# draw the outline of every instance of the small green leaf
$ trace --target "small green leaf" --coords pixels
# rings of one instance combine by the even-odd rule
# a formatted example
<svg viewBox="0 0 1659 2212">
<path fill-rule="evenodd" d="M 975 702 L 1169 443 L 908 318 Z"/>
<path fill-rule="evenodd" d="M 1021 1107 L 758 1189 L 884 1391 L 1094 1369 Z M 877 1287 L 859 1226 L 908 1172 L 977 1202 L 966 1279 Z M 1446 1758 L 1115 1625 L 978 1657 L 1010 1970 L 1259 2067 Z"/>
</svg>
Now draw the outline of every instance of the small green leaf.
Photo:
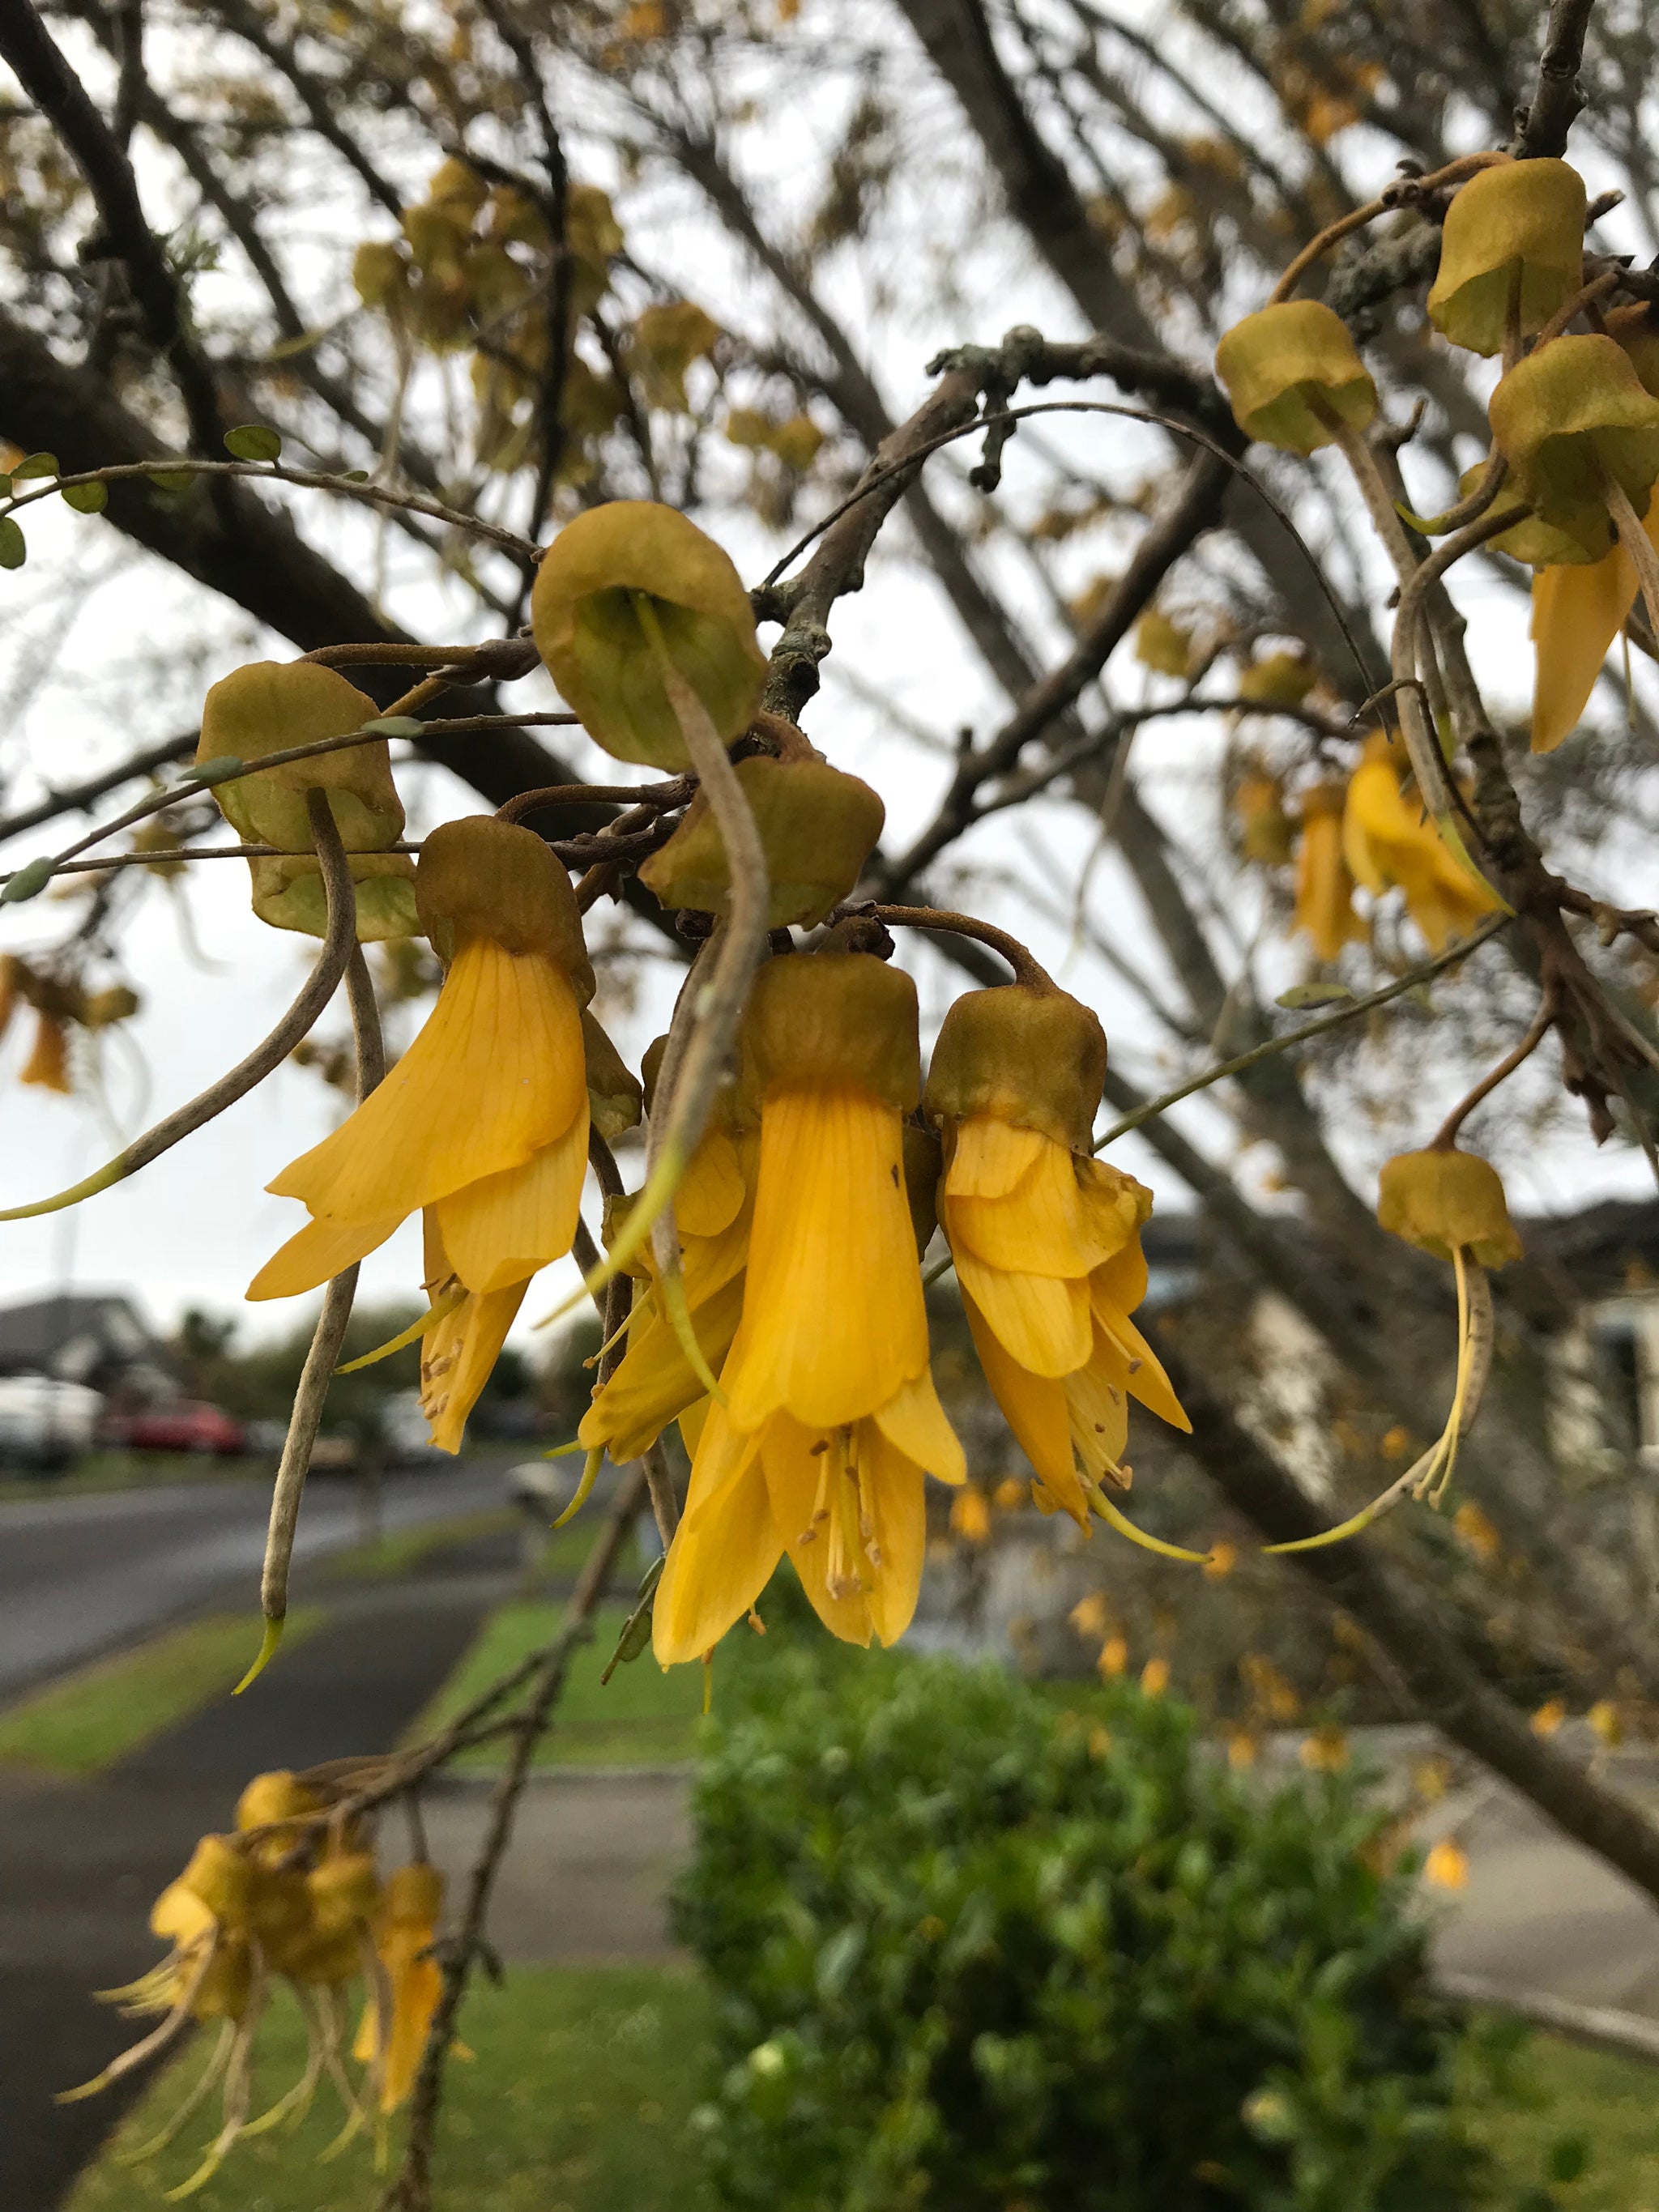
<svg viewBox="0 0 1659 2212">
<path fill-rule="evenodd" d="M 60 473 L 57 457 L 49 452 L 41 451 L 31 453 L 15 465 L 11 473 L 15 479 L 56 477 Z"/>
<path fill-rule="evenodd" d="M 225 434 L 223 442 L 227 450 L 236 459 L 252 462 L 275 462 L 280 456 L 283 445 L 280 434 L 270 427 L 258 424 L 248 424 L 234 428 Z"/>
<path fill-rule="evenodd" d="M 171 494 L 179 494 L 189 490 L 195 481 L 195 474 L 193 471 L 177 469 L 159 469 L 149 471 L 149 481 L 158 489 Z"/>
<path fill-rule="evenodd" d="M 90 514 L 102 512 L 107 503 L 107 488 L 101 481 L 64 486 L 61 495 L 65 503 L 78 513 Z"/>
<path fill-rule="evenodd" d="M 423 726 L 418 720 L 407 716 L 389 716 L 372 720 L 361 726 L 363 731 L 391 738 L 416 738 L 422 734 Z"/>
<path fill-rule="evenodd" d="M 40 855 L 15 872 L 0 892 L 0 904 L 16 903 L 32 898 L 43 890 L 53 873 L 54 861 L 52 855 Z"/>
<path fill-rule="evenodd" d="M 234 755 L 216 757 L 197 765 L 188 771 L 190 777 L 198 784 L 212 784 L 235 778 L 246 773 L 246 764 L 242 759 Z"/>
<path fill-rule="evenodd" d="M 349 483 L 362 483 L 369 481 L 369 472 L 360 468 L 342 472 L 340 481 Z"/>
<path fill-rule="evenodd" d="M 1292 987 L 1279 996 L 1275 1002 L 1279 1007 L 1297 1011 L 1339 1003 L 1353 999 L 1354 994 L 1347 985 L 1334 981 L 1312 981 Z"/>
<path fill-rule="evenodd" d="M 16 569 L 23 566 L 27 557 L 27 544 L 22 531 L 13 518 L 0 516 L 0 568 Z"/>
</svg>

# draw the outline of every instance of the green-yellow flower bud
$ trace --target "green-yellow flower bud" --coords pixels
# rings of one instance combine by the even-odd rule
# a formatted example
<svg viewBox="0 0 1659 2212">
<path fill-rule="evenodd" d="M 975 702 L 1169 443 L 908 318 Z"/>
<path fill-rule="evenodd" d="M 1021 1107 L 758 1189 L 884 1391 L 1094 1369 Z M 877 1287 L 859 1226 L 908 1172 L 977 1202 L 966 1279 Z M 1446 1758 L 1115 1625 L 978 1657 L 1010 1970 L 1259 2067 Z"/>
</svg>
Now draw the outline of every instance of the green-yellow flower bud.
<svg viewBox="0 0 1659 2212">
<path fill-rule="evenodd" d="M 416 872 L 416 891 L 421 925 L 441 958 L 448 961 L 469 938 L 489 938 L 514 955 L 549 957 L 565 971 L 583 1005 L 592 999 L 595 985 L 574 893 L 564 869 L 542 840 L 525 827 L 489 816 L 475 816 L 441 824 L 425 840 Z"/>
<path fill-rule="evenodd" d="M 1337 433 L 1328 418 L 1334 415 L 1356 431 L 1364 432 L 1377 413 L 1377 393 L 1346 326 L 1331 308 L 1316 301 L 1291 301 L 1273 304 L 1245 318 L 1222 337 L 1216 354 L 1216 369 L 1225 386 L 1236 420 L 1249 437 L 1304 456 L 1335 441 Z"/>
<path fill-rule="evenodd" d="M 1092 1011 L 1064 992 L 1014 984 L 966 993 L 952 1001 L 931 1056 L 924 1111 L 936 1125 L 984 1115 L 1039 1132 L 1077 1153 L 1087 1153 L 1103 1089 L 1108 1052 L 1104 1032 Z"/>
<path fill-rule="evenodd" d="M 1430 320 L 1451 342 L 1482 356 L 1494 356 L 1504 348 L 1511 289 L 1517 295 L 1520 335 L 1529 337 L 1542 328 L 1582 286 L 1586 192 L 1581 176 L 1563 160 L 1539 158 L 1508 162 L 1481 170 L 1461 187 L 1449 204 L 1443 226 L 1438 270 L 1426 302 Z"/>
<path fill-rule="evenodd" d="M 720 736 L 729 744 L 744 730 L 758 702 L 768 665 L 757 641 L 749 598 L 727 555 L 685 516 L 655 502 L 617 501 L 590 509 L 564 527 L 541 562 L 531 600 L 532 627 L 537 647 L 562 694 L 594 740 L 614 757 L 677 771 L 689 765 L 684 738 L 664 684 L 655 642 L 640 617 L 639 599 L 647 599 L 668 660 L 703 706 Z"/>
<path fill-rule="evenodd" d="M 884 803 L 870 786 L 820 760 L 757 757 L 739 763 L 735 772 L 750 805 L 768 862 L 771 884 L 770 927 L 816 925 L 852 891 L 884 823 Z M 667 843 L 640 868 L 639 876 L 668 910 L 690 909 L 723 915 L 729 911 L 731 884 L 725 848 L 705 797 L 701 792 Z"/>
<path fill-rule="evenodd" d="M 828 1090 L 854 1088 L 869 1091 L 906 1114 L 915 1109 L 921 1091 L 918 1001 L 910 976 L 867 953 L 829 951 L 775 957 L 764 963 L 755 982 L 744 1025 L 750 1078 L 762 1097 L 779 1087 Z"/>
<path fill-rule="evenodd" d="M 1613 537 L 1605 500 L 1607 480 L 1616 480 L 1639 515 L 1644 513 L 1659 470 L 1659 401 L 1645 391 L 1627 355 L 1611 337 L 1595 334 L 1559 337 L 1525 357 L 1499 381 L 1489 404 L 1494 441 L 1508 462 L 1515 489 L 1542 521 L 1566 532 L 1594 558 L 1608 550 Z"/>
<path fill-rule="evenodd" d="M 1457 1248 L 1468 1249 L 1480 1265 L 1493 1268 L 1522 1257 L 1522 1244 L 1509 1215 L 1503 1184 L 1496 1169 L 1480 1157 L 1450 1148 L 1413 1152 L 1391 1158 L 1381 1170 L 1377 1217 L 1382 1228 L 1437 1257 L 1449 1261 Z"/>
</svg>

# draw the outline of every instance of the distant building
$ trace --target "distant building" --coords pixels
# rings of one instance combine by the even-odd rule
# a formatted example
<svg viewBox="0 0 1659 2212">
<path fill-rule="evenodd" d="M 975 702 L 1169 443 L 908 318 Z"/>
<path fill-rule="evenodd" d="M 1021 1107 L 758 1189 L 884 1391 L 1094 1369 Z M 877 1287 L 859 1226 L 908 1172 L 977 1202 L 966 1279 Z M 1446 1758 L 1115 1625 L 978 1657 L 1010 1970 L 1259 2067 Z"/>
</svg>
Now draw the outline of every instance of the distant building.
<svg viewBox="0 0 1659 2212">
<path fill-rule="evenodd" d="M 89 1386 L 107 1395 L 136 1401 L 171 1398 L 179 1389 L 164 1350 L 130 1298 L 118 1292 L 84 1293 L 68 1291 L 0 1308 L 0 1377 L 35 1373 Z"/>
</svg>

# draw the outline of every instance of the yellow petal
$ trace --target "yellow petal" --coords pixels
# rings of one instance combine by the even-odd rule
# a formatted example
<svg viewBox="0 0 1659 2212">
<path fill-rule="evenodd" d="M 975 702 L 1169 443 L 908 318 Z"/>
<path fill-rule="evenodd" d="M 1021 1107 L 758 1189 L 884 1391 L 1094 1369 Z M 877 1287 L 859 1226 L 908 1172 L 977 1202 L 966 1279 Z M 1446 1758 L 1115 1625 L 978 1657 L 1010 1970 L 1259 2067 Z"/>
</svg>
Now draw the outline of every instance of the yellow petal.
<svg viewBox="0 0 1659 2212">
<path fill-rule="evenodd" d="M 815 1429 L 845 1425 L 884 1405 L 927 1363 L 927 1331 L 915 1237 L 902 1178 L 901 1116 L 896 1109 L 860 1091 L 774 1091 L 765 1100 L 745 1300 L 745 1327 L 723 1378 L 737 1425 L 754 1430 L 781 1409 Z"/>
<path fill-rule="evenodd" d="M 357 1221 L 312 1220 L 281 1247 L 253 1279 L 244 1295 L 252 1301 L 289 1297 L 316 1288 L 371 1252 L 389 1238 L 405 1217 L 397 1213 L 377 1220 Z"/>
<path fill-rule="evenodd" d="M 945 1179 L 945 1224 L 953 1251 L 963 1245 L 984 1263 L 1005 1271 L 1060 1277 L 1081 1277 L 1121 1245 L 1134 1223 L 1120 1224 L 1114 1210 L 1085 1201 L 1078 1162 L 1066 1146 L 1040 1135 L 1038 1152 L 1012 1192 L 1000 1198 L 955 1196 L 950 1173 Z M 963 1128 L 952 1168 L 962 1159 L 965 1139 L 995 1124 L 979 1116 Z"/>
<path fill-rule="evenodd" d="M 695 1461 L 714 1401 L 705 1396 L 689 1407 L 679 1417 L 678 1423 L 682 1441 L 689 1459 Z"/>
<path fill-rule="evenodd" d="M 1551 751 L 1575 728 L 1591 695 L 1610 647 L 1631 610 L 1638 586 L 1634 565 L 1621 544 L 1615 544 L 1603 558 L 1592 563 L 1547 568 L 1535 573 L 1533 582 L 1531 625 L 1536 665 L 1531 743 L 1534 752 Z M 1647 526 L 1650 538 L 1654 533 L 1655 510 L 1650 507 Z"/>
<path fill-rule="evenodd" d="M 587 1449 L 605 1446 L 618 1463 L 641 1455 L 671 1421 L 703 1395 L 703 1387 L 693 1373 L 675 1334 L 659 1312 L 654 1310 L 629 1334 L 628 1351 L 590 1406 L 578 1431 L 579 1440 Z M 718 1373 L 730 1349 L 743 1310 L 744 1281 L 741 1274 L 725 1285 L 713 1297 L 691 1310 L 692 1326 L 709 1365 Z"/>
<path fill-rule="evenodd" d="M 774 1516 L 810 1601 L 826 1626 L 842 1640 L 866 1646 L 873 1634 L 889 1646 L 901 1638 L 914 1615 L 927 1540 L 923 1471 L 883 1436 L 873 1420 L 855 1425 L 851 1456 L 858 1470 L 858 1526 L 851 1532 L 843 1525 L 838 1553 L 830 1516 L 818 1509 L 830 1439 L 781 1414 L 767 1425 L 762 1450 Z M 849 1580 L 848 1569 L 856 1565 L 856 1580 Z"/>
<path fill-rule="evenodd" d="M 976 1115 L 963 1122 L 957 1128 L 945 1180 L 945 1195 L 953 1198 L 998 1199 L 1011 1194 L 1039 1160 L 1043 1146 L 1052 1141 L 1036 1130 L 1016 1127 L 992 1116 Z"/>
<path fill-rule="evenodd" d="M 1132 1312 L 1145 1300 L 1150 1274 L 1139 1235 L 1127 1245 L 1091 1274 L 1091 1291 L 1106 1297 L 1115 1307 L 1125 1313 Z"/>
<path fill-rule="evenodd" d="M 452 1268 L 469 1290 L 487 1293 L 520 1281 L 570 1250 L 575 1231 L 587 1156 L 588 1113 L 585 1090 L 574 1118 L 562 1135 L 521 1164 L 484 1177 L 438 1201 L 433 1210 Z"/>
<path fill-rule="evenodd" d="M 1155 1414 L 1182 1431 L 1190 1432 L 1192 1425 L 1179 1403 L 1159 1360 L 1133 1322 L 1098 1289 L 1092 1301 L 1098 1355 L 1102 1340 L 1126 1362 L 1127 1392 Z"/>
<path fill-rule="evenodd" d="M 422 1341 L 421 1407 L 431 1425 L 431 1440 L 435 1448 L 455 1454 L 460 1449 L 465 1424 L 491 1373 L 529 1285 L 528 1278 L 482 1295 L 470 1295 L 432 1329 Z"/>
<path fill-rule="evenodd" d="M 930 1370 L 924 1369 L 921 1374 L 903 1386 L 886 1405 L 878 1408 L 873 1419 L 887 1440 L 908 1460 L 946 1483 L 959 1484 L 966 1480 L 965 1455 L 939 1400 Z"/>
<path fill-rule="evenodd" d="M 1053 1497 L 1085 1528 L 1089 1524 L 1089 1509 L 1075 1470 L 1068 1417 L 1068 1382 L 1031 1374 L 1009 1356 L 969 1296 L 963 1292 L 963 1306 L 987 1384 L 1036 1473 Z"/>
<path fill-rule="evenodd" d="M 712 1127 L 704 1136 L 685 1172 L 674 1198 L 678 1224 L 683 1235 L 692 1237 L 712 1237 L 729 1225 L 744 1200 L 745 1190 L 736 1144 L 726 1131 Z"/>
<path fill-rule="evenodd" d="M 784 1545 L 772 1514 L 757 1438 L 733 1433 L 720 1408 L 714 1407 L 694 1464 L 688 1510 L 675 1534 L 656 1594 L 653 1614 L 653 1651 L 663 1667 L 701 1658 L 737 1620 L 751 1609 L 781 1558 Z M 700 1474 L 706 1493 L 699 1496 Z"/>
<path fill-rule="evenodd" d="M 406 1215 L 477 1180 L 522 1164 L 569 1128 L 586 1097 L 584 1059 L 576 996 L 567 977 L 550 958 L 510 954 L 491 939 L 471 939 L 459 950 L 425 1026 L 378 1089 L 325 1141 L 292 1163 L 268 1187 L 278 1194 L 301 1198 L 314 1214 L 362 1221 Z"/>
<path fill-rule="evenodd" d="M 1086 1365 L 1066 1379 L 1064 1388 L 1069 1437 L 1085 1468 L 1095 1480 L 1119 1488 L 1125 1486 L 1119 1470 L 1128 1441 L 1128 1362 L 1123 1352 L 1097 1332 L 1095 1353 Z"/>
<path fill-rule="evenodd" d="M 1011 1356 L 1030 1372 L 1052 1377 L 1063 1375 L 1081 1365 L 1090 1353 L 1089 1293 L 1086 1280 L 1010 1273 L 986 1267 L 966 1250 L 952 1249 L 957 1271 L 963 1291 L 971 1297 Z"/>
<path fill-rule="evenodd" d="M 908 1631 L 917 1603 L 926 1547 L 926 1498 L 922 1469 L 888 1440 L 871 1434 L 863 1444 L 862 1480 L 872 1528 L 872 1549 L 879 1557 L 873 1589 L 866 1596 L 875 1634 L 890 1649 Z"/>
</svg>

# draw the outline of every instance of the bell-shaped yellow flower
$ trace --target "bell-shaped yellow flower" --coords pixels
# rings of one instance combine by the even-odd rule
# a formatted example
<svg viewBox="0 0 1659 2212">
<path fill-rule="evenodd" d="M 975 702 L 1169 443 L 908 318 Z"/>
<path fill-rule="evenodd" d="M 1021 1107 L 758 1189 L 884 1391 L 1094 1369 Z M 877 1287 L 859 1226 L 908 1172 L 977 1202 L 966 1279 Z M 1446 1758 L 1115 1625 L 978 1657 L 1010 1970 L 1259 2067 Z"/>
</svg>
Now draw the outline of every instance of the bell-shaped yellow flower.
<svg viewBox="0 0 1659 2212">
<path fill-rule="evenodd" d="M 1216 366 L 1239 426 L 1249 438 L 1304 456 L 1338 440 L 1339 431 L 1332 418 L 1362 434 L 1377 413 L 1377 393 L 1345 323 L 1322 302 L 1303 300 L 1274 303 L 1247 317 L 1223 336 L 1216 352 Z"/>
<path fill-rule="evenodd" d="M 353 2055 L 379 2073 L 379 2103 L 383 2114 L 393 2112 L 406 2100 L 413 2087 L 443 1986 L 442 1971 L 431 1954 L 443 1905 L 444 1880 L 436 1869 L 422 1862 L 395 1869 L 386 1881 L 374 1939 L 390 2002 L 390 2021 L 382 2022 L 379 1996 L 371 1992 L 357 2031 Z"/>
<path fill-rule="evenodd" d="M 1437 1257 L 1450 1261 L 1461 1248 L 1485 1267 L 1500 1267 L 1522 1257 L 1522 1244 L 1510 1216 L 1501 1177 L 1491 1164 L 1478 1156 L 1446 1147 L 1401 1155 L 1386 1163 L 1381 1172 L 1377 1214 L 1382 1227 Z"/>
<path fill-rule="evenodd" d="M 1352 907 L 1353 877 L 1345 855 L 1342 819 L 1346 787 L 1334 781 L 1314 786 L 1301 795 L 1301 834 L 1297 850 L 1294 927 L 1310 936 L 1317 958 L 1328 963 L 1336 961 L 1345 943 L 1366 937 L 1366 925 Z"/>
<path fill-rule="evenodd" d="M 754 1602 L 787 1547 L 819 1617 L 845 1640 L 894 1642 L 914 1613 L 925 1542 L 923 1470 L 960 1482 L 964 1459 L 933 1390 L 918 1255 L 904 1177 L 903 1117 L 917 1105 L 920 1081 L 916 994 L 908 976 L 866 954 L 833 951 L 771 960 L 757 979 L 744 1036 L 761 1105 L 761 1133 L 742 1320 L 720 1376 L 726 1404 L 712 1407 L 694 1459 L 686 1514 L 671 1548 L 653 1608 L 654 1650 L 663 1665 L 701 1656 Z"/>
<path fill-rule="evenodd" d="M 884 805 L 871 787 L 815 757 L 783 759 L 757 757 L 738 763 L 735 772 L 753 813 L 768 864 L 771 891 L 769 927 L 815 926 L 852 891 L 884 824 Z M 705 797 L 700 792 L 668 842 L 640 867 L 639 876 L 665 908 L 723 915 L 729 911 L 731 888 L 728 859 Z"/>
<path fill-rule="evenodd" d="M 1430 320 L 1452 343 L 1488 357 L 1504 346 L 1511 295 L 1516 301 L 1516 333 L 1524 338 L 1538 332 L 1582 287 L 1586 191 L 1581 176 L 1563 160 L 1538 158 L 1507 162 L 1482 169 L 1461 187 L 1450 202 L 1443 228 L 1439 265 L 1426 305 Z"/>
<path fill-rule="evenodd" d="M 709 1122 L 677 1190 L 675 1206 L 684 1297 L 693 1332 L 708 1364 L 717 1373 L 732 1346 L 742 1311 L 759 1146 L 758 1121 L 735 1086 L 719 1096 Z M 605 1449 L 618 1464 L 641 1455 L 669 1425 L 704 1396 L 705 1384 L 694 1372 L 665 1309 L 649 1246 L 636 1263 L 647 1283 L 623 1358 L 593 1399 L 578 1430 L 578 1440 L 588 1452 Z M 644 1071 L 648 1089 L 653 1089 L 665 1038 L 647 1051 Z"/>
<path fill-rule="evenodd" d="M 648 501 L 613 501 L 589 509 L 562 528 L 540 562 L 531 600 L 531 622 L 536 645 L 559 690 L 594 740 L 614 757 L 677 771 L 690 765 L 686 749 L 639 605 L 647 600 L 666 655 L 727 743 L 742 734 L 757 706 L 768 665 L 757 643 L 749 598 L 727 555 L 686 517 L 669 507 Z"/>
<path fill-rule="evenodd" d="M 58 1014 L 42 1009 L 37 1014 L 35 1032 L 30 1054 L 17 1079 L 23 1085 L 40 1087 L 64 1095 L 71 1095 L 74 1088 L 70 1071 L 68 1024 Z"/>
<path fill-rule="evenodd" d="M 1403 791 L 1392 744 L 1385 735 L 1369 738 L 1362 760 L 1349 781 L 1341 828 L 1343 852 L 1352 877 L 1376 896 L 1395 886 L 1401 888 L 1410 915 L 1437 953 L 1503 904 L 1498 895 L 1466 861 L 1449 849 L 1421 808 L 1414 789 Z"/>
<path fill-rule="evenodd" d="M 1250 769 L 1239 778 L 1231 797 L 1243 857 L 1258 865 L 1276 866 L 1290 861 L 1297 848 L 1297 825 L 1286 808 L 1285 786 L 1278 775 L 1260 769 Z"/>
<path fill-rule="evenodd" d="M 1659 472 L 1659 401 L 1645 390 L 1628 354 L 1613 338 L 1599 333 L 1555 338 L 1522 360 L 1502 378 L 1491 398 L 1489 414 L 1495 444 L 1508 463 L 1514 489 L 1543 522 L 1566 532 L 1594 559 L 1609 549 L 1614 534 L 1607 504 L 1607 483 L 1615 481 L 1638 514 L 1644 513 Z"/>
<path fill-rule="evenodd" d="M 1018 984 L 959 997 L 945 1017 L 933 1057 L 924 1107 L 945 1141 L 939 1211 L 984 1376 L 1051 1503 L 1087 1526 L 1091 1507 L 1122 1526 L 1102 1486 L 1124 1490 L 1129 1395 L 1182 1429 L 1190 1426 L 1155 1355 L 1128 1317 L 1147 1285 L 1138 1233 L 1151 1211 L 1151 1194 L 1133 1178 L 1090 1157 L 1090 1132 L 1101 1096 L 1106 1041 L 1092 1012 L 1060 991 Z"/>
<path fill-rule="evenodd" d="M 244 665 L 211 687 L 204 703 L 197 761 L 245 760 L 255 772 L 214 786 L 214 795 L 227 820 L 246 842 L 270 844 L 287 860 L 251 860 L 254 912 L 270 925 L 320 936 L 325 929 L 325 906 L 307 809 L 307 791 L 322 789 L 348 854 L 374 856 L 352 860 L 359 939 L 369 941 L 413 934 L 418 928 L 410 858 L 384 851 L 402 836 L 405 817 L 392 778 L 386 738 L 259 771 L 255 765 L 263 755 L 351 733 L 378 715 L 377 704 L 335 670 L 306 662 L 262 662 Z"/>
<path fill-rule="evenodd" d="M 1318 680 L 1316 665 L 1303 653 L 1277 649 L 1249 661 L 1240 672 L 1237 685 L 1238 696 L 1264 706 L 1294 707 L 1302 704 Z"/>
<path fill-rule="evenodd" d="M 313 1219 L 261 1269 L 247 1292 L 254 1299 L 293 1295 L 316 1286 L 380 1245 L 408 1215 L 431 1207 L 449 1269 L 470 1293 L 502 1292 L 571 1249 L 586 1158 L 588 1116 L 579 1007 L 593 986 L 567 874 L 532 832 L 486 816 L 441 825 L 426 841 L 416 879 L 422 922 L 448 969 L 432 1016 L 385 1081 L 330 1137 L 286 1168 L 268 1188 L 305 1202 Z"/>
<path fill-rule="evenodd" d="M 1516 532 L 1492 541 L 1497 547 L 1536 561 L 1540 569 L 1534 581 L 1531 629 L 1537 659 L 1531 739 L 1534 751 L 1551 751 L 1577 726 L 1605 661 L 1606 654 L 1630 612 L 1639 585 L 1636 568 L 1622 541 L 1588 567 L 1558 565 L 1582 562 L 1583 555 L 1558 531 L 1556 549 L 1539 556 L 1509 543 Z M 1644 390 L 1659 395 L 1659 333 L 1644 303 L 1609 313 L 1607 330 L 1627 356 Z M 1650 543 L 1659 549 L 1659 489 L 1656 484 L 1643 522 Z M 1547 526 L 1534 520 L 1522 526 L 1526 533 L 1546 533 Z"/>
</svg>

